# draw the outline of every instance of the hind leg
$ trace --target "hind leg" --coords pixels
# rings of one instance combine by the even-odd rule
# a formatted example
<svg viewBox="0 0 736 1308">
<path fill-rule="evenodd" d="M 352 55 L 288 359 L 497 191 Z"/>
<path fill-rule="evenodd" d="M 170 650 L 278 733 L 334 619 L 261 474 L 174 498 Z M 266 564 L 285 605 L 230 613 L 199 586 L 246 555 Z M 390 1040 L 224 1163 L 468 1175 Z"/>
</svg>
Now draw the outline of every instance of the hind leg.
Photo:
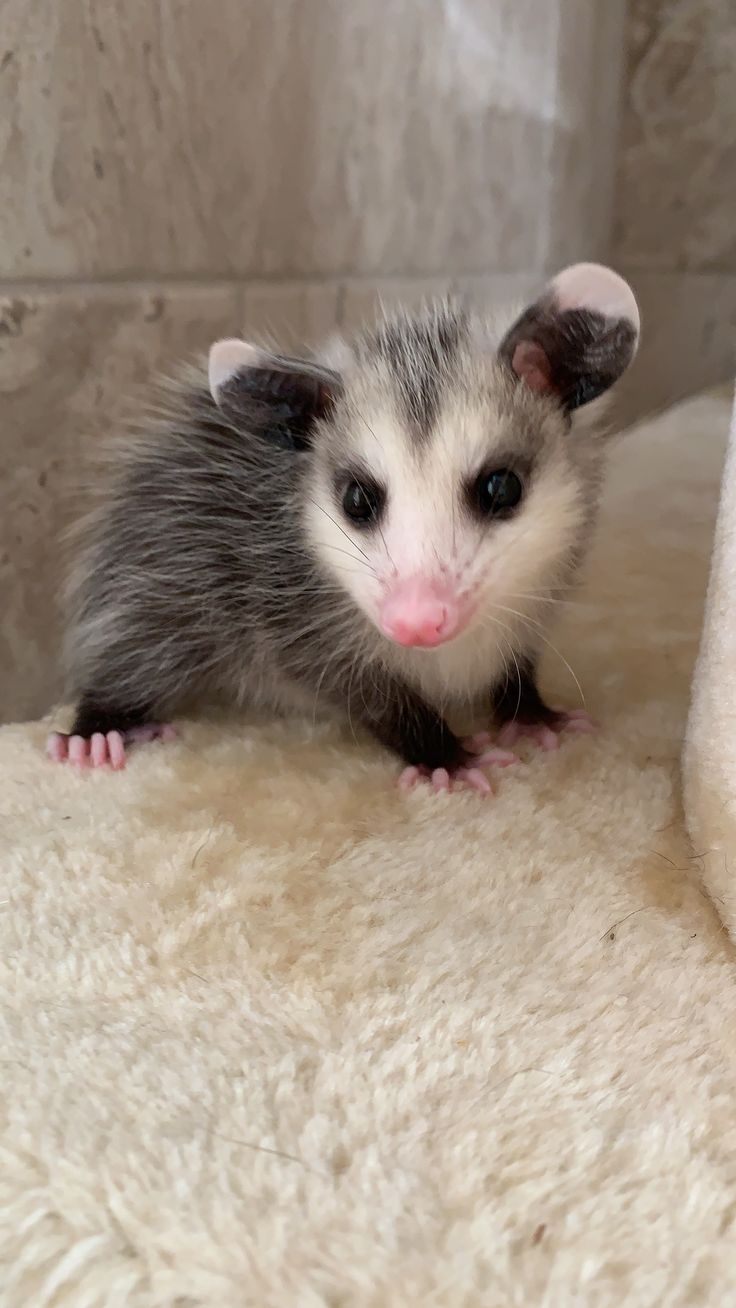
<svg viewBox="0 0 736 1308">
<path fill-rule="evenodd" d="M 126 758 L 126 746 L 156 739 L 169 740 L 177 734 L 174 726 L 151 721 L 152 713 L 147 709 L 134 710 L 103 707 L 93 697 L 84 696 L 80 702 L 71 733 L 52 732 L 47 741 L 47 752 L 50 758 L 59 762 L 69 761 L 72 765 L 99 767 L 108 764 L 115 770 L 124 769 Z"/>
</svg>

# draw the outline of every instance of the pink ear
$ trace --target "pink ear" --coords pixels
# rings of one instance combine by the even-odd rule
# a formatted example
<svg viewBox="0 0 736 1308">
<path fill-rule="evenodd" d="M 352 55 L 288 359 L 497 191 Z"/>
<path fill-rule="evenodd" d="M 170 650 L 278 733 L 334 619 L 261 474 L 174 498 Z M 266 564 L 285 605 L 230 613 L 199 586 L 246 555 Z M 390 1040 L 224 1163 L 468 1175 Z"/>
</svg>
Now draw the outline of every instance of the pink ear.
<svg viewBox="0 0 736 1308">
<path fill-rule="evenodd" d="M 635 297 L 631 288 L 623 278 L 608 267 L 592 263 L 579 263 L 563 270 L 549 283 L 560 311 L 575 309 L 596 311 L 609 321 L 622 320 L 630 322 L 638 339 L 640 327 L 640 317 Z"/>
<path fill-rule="evenodd" d="M 576 264 L 562 271 L 549 283 L 509 329 L 498 347 L 499 358 L 530 390 L 556 398 L 568 412 L 595 399 L 615 383 L 631 362 L 636 352 L 639 335 L 639 315 L 633 291 L 619 275 L 602 265 Z"/>
<path fill-rule="evenodd" d="M 216 402 L 223 388 L 240 370 L 255 367 L 262 357 L 262 352 L 252 345 L 235 337 L 216 341 L 211 347 L 209 352 L 208 373 L 211 394 Z"/>
<path fill-rule="evenodd" d="M 530 340 L 521 340 L 514 348 L 511 362 L 511 366 L 515 374 L 532 390 L 538 392 L 548 392 L 552 389 L 551 370 L 549 360 L 545 352 L 540 345 Z"/>
</svg>

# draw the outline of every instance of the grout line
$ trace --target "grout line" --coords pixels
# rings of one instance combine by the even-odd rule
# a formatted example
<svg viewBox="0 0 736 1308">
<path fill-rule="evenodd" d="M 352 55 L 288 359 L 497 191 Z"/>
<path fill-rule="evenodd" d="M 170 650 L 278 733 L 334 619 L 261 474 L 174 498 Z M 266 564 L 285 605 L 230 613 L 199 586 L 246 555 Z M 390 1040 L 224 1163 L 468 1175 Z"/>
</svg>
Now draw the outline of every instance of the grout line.
<svg viewBox="0 0 736 1308">
<path fill-rule="evenodd" d="M 500 270 L 484 268 L 452 272 L 359 274 L 318 277 L 299 276 L 282 278 L 205 276 L 195 277 L 161 276 L 121 278 L 52 278 L 46 277 L 0 278 L 0 295 L 12 295 L 22 291 L 55 292 L 77 290 L 85 292 L 112 292 L 116 290 L 142 292 L 167 290 L 227 289 L 254 290 L 282 287 L 286 289 L 315 288 L 333 289 L 339 292 L 348 287 L 371 287 L 399 282 L 409 285 L 450 280 L 454 282 L 472 279 L 514 279 L 544 275 L 545 270 L 535 269 Z"/>
<path fill-rule="evenodd" d="M 350 291 L 361 290 L 379 292 L 396 286 L 421 289 L 439 283 L 449 284 L 449 289 L 456 293 L 461 283 L 476 279 L 485 283 L 512 283 L 531 279 L 540 283 L 557 271 L 556 267 L 518 271 L 475 271 L 450 274 L 424 274 L 337 277 L 324 279 L 299 278 L 287 280 L 273 280 L 233 278 L 192 279 L 178 278 L 114 280 L 33 278 L 12 280 L 0 279 L 0 297 L 6 299 L 38 295 L 60 296 L 72 294 L 94 298 L 148 294 L 230 291 L 235 293 L 242 311 L 249 293 L 279 287 L 297 294 L 301 291 L 321 288 L 335 294 L 340 321 L 344 317 L 346 297 Z M 610 261 L 624 275 L 635 282 L 638 276 L 666 284 L 718 281 L 730 285 L 736 282 L 736 270 L 700 269 L 654 269 L 650 266 L 622 259 Z"/>
</svg>

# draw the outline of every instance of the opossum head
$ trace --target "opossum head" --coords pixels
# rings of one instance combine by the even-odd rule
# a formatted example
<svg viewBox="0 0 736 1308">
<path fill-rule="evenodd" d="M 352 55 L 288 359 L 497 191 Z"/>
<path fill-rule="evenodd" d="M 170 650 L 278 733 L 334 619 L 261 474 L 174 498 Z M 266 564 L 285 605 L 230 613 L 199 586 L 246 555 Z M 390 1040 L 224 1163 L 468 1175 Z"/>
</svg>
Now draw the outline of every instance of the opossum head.
<svg viewBox="0 0 736 1308">
<path fill-rule="evenodd" d="M 399 312 L 372 330 L 308 363 L 268 353 L 240 341 L 217 342 L 210 352 L 210 386 L 216 402 L 234 424 L 245 422 L 254 403 L 272 407 L 275 427 L 299 460 L 306 541 L 321 569 L 346 592 L 388 644 L 427 651 L 458 642 L 478 649 L 493 629 L 495 642 L 522 617 L 564 582 L 579 557 L 596 505 L 602 447 L 581 412 L 615 382 L 632 360 L 638 344 L 639 318 L 633 292 L 615 272 L 597 265 L 579 264 L 562 271 L 504 332 L 494 334 L 488 324 L 450 302 L 435 303 L 416 313 Z"/>
</svg>

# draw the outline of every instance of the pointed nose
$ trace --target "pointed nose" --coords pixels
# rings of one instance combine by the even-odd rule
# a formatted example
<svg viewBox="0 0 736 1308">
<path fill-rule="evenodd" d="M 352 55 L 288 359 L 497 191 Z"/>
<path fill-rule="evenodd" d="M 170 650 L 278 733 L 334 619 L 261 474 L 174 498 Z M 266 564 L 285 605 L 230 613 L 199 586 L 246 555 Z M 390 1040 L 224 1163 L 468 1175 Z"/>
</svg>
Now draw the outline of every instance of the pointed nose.
<svg viewBox="0 0 736 1308">
<path fill-rule="evenodd" d="M 380 625 L 383 632 L 393 640 L 404 646 L 434 647 L 451 639 L 460 630 L 461 618 L 458 603 L 446 588 L 435 582 L 415 577 L 397 585 L 385 599 L 380 612 Z"/>
</svg>

